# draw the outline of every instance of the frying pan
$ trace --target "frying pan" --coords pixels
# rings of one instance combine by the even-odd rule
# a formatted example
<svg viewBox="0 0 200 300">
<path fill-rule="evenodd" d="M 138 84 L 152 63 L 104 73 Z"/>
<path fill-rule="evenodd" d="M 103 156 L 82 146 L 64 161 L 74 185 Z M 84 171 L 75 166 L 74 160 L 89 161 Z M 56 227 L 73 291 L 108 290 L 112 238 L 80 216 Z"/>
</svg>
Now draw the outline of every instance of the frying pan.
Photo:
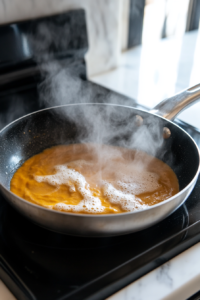
<svg viewBox="0 0 200 300">
<path fill-rule="evenodd" d="M 90 103 L 83 104 L 79 103 L 44 109 L 28 115 L 16 120 L 5 127 L 0 132 L 0 187 L 1 191 L 9 203 L 21 213 L 37 224 L 50 230 L 70 235 L 85 236 L 110 236 L 126 234 L 149 227 L 167 217 L 179 207 L 188 197 L 195 185 L 199 171 L 199 150 L 193 139 L 182 129 L 171 121 L 180 111 L 200 98 L 200 84 L 182 92 L 171 98 L 160 103 L 150 112 L 122 105 Z M 17 196 L 10 191 L 10 182 L 14 173 L 27 159 L 49 147 L 61 144 L 81 143 L 79 142 L 93 142 L 124 146 L 130 148 L 138 148 L 154 155 L 170 165 L 178 177 L 180 190 L 176 195 L 160 203 L 145 209 L 138 211 L 116 214 L 100 215 L 68 213 L 47 209 L 31 203 Z M 167 129 L 167 138 L 163 138 L 163 128 Z M 145 138 L 143 143 L 140 139 L 143 133 Z M 151 143 L 146 145 L 146 139 Z"/>
</svg>

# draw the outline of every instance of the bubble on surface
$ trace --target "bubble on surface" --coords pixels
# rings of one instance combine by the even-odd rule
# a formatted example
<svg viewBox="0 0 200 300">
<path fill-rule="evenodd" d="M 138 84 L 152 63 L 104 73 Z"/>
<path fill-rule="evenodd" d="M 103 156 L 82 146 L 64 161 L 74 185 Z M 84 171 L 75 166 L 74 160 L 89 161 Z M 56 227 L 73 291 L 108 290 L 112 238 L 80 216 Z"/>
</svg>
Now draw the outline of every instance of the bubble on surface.
<svg viewBox="0 0 200 300">
<path fill-rule="evenodd" d="M 52 185 L 61 185 L 63 184 L 69 186 L 70 190 L 75 189 L 75 185 L 80 194 L 83 196 L 83 200 L 80 201 L 79 204 L 75 205 L 68 205 L 64 203 L 57 203 L 53 208 L 57 210 L 60 210 L 78 212 L 83 211 L 91 213 L 98 213 L 103 212 L 105 208 L 102 205 L 101 201 L 98 197 L 94 197 L 91 192 L 88 188 L 88 184 L 85 179 L 83 175 L 72 169 L 68 169 L 68 165 L 59 165 L 55 167 L 56 172 L 57 173 L 53 175 L 39 176 L 35 176 L 35 180 L 39 182 L 44 182 L 48 183 Z"/>
<path fill-rule="evenodd" d="M 143 209 L 149 206 L 142 203 L 141 199 L 132 194 L 125 193 L 121 191 L 116 189 L 112 184 L 106 182 L 104 183 L 103 192 L 105 197 L 107 197 L 110 202 L 114 204 L 120 205 L 122 208 L 123 209 L 127 211 L 133 211 Z"/>
<path fill-rule="evenodd" d="M 101 179 L 101 184 L 103 196 L 111 203 L 119 206 L 126 211 L 131 211 L 143 209 L 147 207 L 137 195 L 148 192 L 153 192 L 159 189 L 160 185 L 158 182 L 159 178 L 159 175 L 152 172 L 145 171 L 141 172 L 140 170 L 131 168 L 131 172 L 129 172 L 125 175 L 119 171 L 117 180 L 110 183 L 108 181 Z M 74 167 L 79 170 L 86 167 L 93 167 L 93 163 L 82 160 L 76 160 L 63 165 L 59 165 L 55 166 L 56 174 L 43 176 L 35 176 L 35 180 L 39 182 L 45 182 L 51 185 L 57 186 L 64 185 L 68 186 L 70 194 L 77 191 L 82 195 L 83 199 L 76 205 L 67 204 L 62 202 L 55 204 L 53 208 L 57 210 L 79 212 L 83 211 L 89 213 L 102 213 L 105 209 L 100 199 L 92 194 L 89 183 L 86 180 L 82 174 L 72 168 Z M 122 164 L 120 169 L 123 171 Z"/>
<path fill-rule="evenodd" d="M 152 172 L 145 171 L 141 172 L 137 170 L 135 170 L 135 172 L 131 174 L 129 175 L 131 176 L 123 176 L 122 179 L 117 181 L 117 187 L 122 191 L 131 194 L 137 195 L 145 193 L 150 193 L 155 191 L 159 189 L 161 186 L 158 182 L 159 178 L 159 175 Z"/>
</svg>

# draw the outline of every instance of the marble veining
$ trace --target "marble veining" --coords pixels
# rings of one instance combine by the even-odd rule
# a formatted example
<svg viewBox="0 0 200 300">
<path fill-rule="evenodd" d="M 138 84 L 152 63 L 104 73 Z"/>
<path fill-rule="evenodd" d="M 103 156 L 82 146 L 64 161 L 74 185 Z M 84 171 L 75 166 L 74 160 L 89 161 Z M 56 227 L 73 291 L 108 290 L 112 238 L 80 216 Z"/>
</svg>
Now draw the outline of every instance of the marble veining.
<svg viewBox="0 0 200 300">
<path fill-rule="evenodd" d="M 171 262 L 169 262 L 163 265 L 159 268 L 157 273 L 156 276 L 156 280 L 161 284 L 166 285 L 171 288 L 173 288 L 173 280 L 169 273 L 169 271 L 171 266 Z"/>
<path fill-rule="evenodd" d="M 191 296 L 199 290 L 200 282 L 200 262 L 199 258 L 200 254 L 200 242 L 169 261 L 146 275 L 140 278 L 115 294 L 106 299 L 109 300 L 175 300 L 184 300 Z"/>
<path fill-rule="evenodd" d="M 200 243 L 197 244 L 175 257 L 168 262 L 164 264 L 132 283 L 115 294 L 106 299 L 108 300 L 148 300 L 184 300 L 191 296 L 199 290 L 200 282 Z M 0 290 L 1 300 L 17 300 L 8 290 L 4 284 L 0 280 Z"/>
<path fill-rule="evenodd" d="M 134 99 L 139 103 L 147 107 L 152 108 L 161 101 L 166 98 L 170 97 L 183 90 L 200 82 L 200 31 L 190 31 L 181 38 L 170 38 L 161 40 L 160 42 L 136 47 L 122 54 L 121 56 L 119 65 L 116 69 L 106 73 L 90 77 L 90 80 L 96 83 Z M 200 120 L 199 116 L 200 106 L 200 101 L 179 114 L 179 118 L 186 122 L 191 124 L 196 127 L 200 128 Z"/>
<path fill-rule="evenodd" d="M 86 55 L 87 69 L 87 73 L 89 77 L 112 69 L 118 66 L 120 53 L 121 53 L 121 36 L 122 0 L 103 0 L 99 1 L 87 0 L 64 0 L 60 1 L 52 0 L 26 0 L 26 4 L 23 0 L 0 0 L 0 24 L 11 23 L 19 21 L 61 13 L 72 9 L 83 8 L 86 12 L 86 19 L 89 43 L 89 50 Z"/>
<path fill-rule="evenodd" d="M 37 17 L 60 13 L 71 9 L 82 8 L 86 10 L 87 23 L 90 49 L 86 56 L 88 74 L 92 81 L 100 84 L 126 95 L 136 99 L 142 104 L 152 107 L 161 100 L 172 95 L 182 89 L 199 82 L 200 74 L 200 36 L 197 32 L 188 34 L 182 39 L 175 41 L 171 39 L 155 45 L 145 45 L 145 48 L 139 47 L 133 49 L 122 55 L 121 61 L 119 60 L 120 48 L 120 26 L 119 16 L 121 8 L 121 0 L 103 0 L 99 1 L 89 0 L 63 0 L 59 1 L 53 0 L 26 0 L 26 6 L 23 0 L 0 0 L 0 24 L 10 23 Z M 112 296 L 107 299 L 112 300 L 159 300 L 163 299 L 168 300 L 183 300 L 190 296 L 198 290 L 200 285 L 200 242 L 160 267 L 147 274 Z M 1 300 L 16 300 L 1 281 L 0 280 L 0 290 Z M 199 114 L 200 104 L 196 104 L 193 109 L 191 115 L 191 124 L 195 118 L 197 123 L 192 124 L 200 128 Z M 108 71 L 113 68 L 117 68 L 110 72 L 94 77 L 94 75 L 103 72 Z M 188 116 L 188 110 L 187 110 L 184 120 L 188 121 L 186 115 Z M 188 51 L 192 54 L 189 56 Z"/>
</svg>

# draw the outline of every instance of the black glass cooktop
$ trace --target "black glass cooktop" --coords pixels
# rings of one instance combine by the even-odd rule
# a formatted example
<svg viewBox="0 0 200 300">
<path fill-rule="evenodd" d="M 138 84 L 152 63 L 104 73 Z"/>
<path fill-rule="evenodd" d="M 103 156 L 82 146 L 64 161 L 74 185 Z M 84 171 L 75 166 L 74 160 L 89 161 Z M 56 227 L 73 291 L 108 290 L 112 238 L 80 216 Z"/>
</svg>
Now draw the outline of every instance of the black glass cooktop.
<svg viewBox="0 0 200 300">
<path fill-rule="evenodd" d="M 28 299 L 47 300 L 82 299 L 104 299 L 115 292 L 194 244 L 200 240 L 200 177 L 193 191 L 185 203 L 173 214 L 158 224 L 140 232 L 118 237 L 100 238 L 84 238 L 68 236 L 55 233 L 39 227 L 28 220 L 17 212 L 0 195 L 0 277 L 16 297 L 21 300 Z M 35 110 L 42 108 L 38 101 L 38 86 L 33 82 L 30 84 L 14 86 L 14 89 L 0 92 L 0 101 L 1 127 L 18 117 Z M 87 82 L 93 92 L 94 99 L 100 102 L 114 97 L 122 103 L 137 106 L 135 102 L 105 89 Z M 200 131 L 176 119 L 176 122 L 191 134 L 200 146 Z M 86 80 L 81 72 L 80 79 Z"/>
<path fill-rule="evenodd" d="M 12 208 L 0 194 L 0 277 L 18 300 L 27 300 L 104 299 L 138 278 L 194 244 L 200 240 L 200 177 L 195 187 L 187 201 L 175 212 L 163 221 L 154 226 L 140 232 L 123 236 L 106 238 L 84 238 L 68 236 L 55 233 L 39 227 L 28 220 Z M 88 47 L 85 14 L 83 10 L 78 10 L 51 17 L 4 26 L 0 28 L 0 38 L 3 46 L 0 50 L 0 129 L 15 119 L 29 113 L 53 104 L 45 92 L 49 91 L 47 87 L 51 82 L 52 76 L 56 76 L 58 84 L 70 67 L 69 79 L 74 78 L 75 88 L 79 87 L 78 97 L 74 97 L 73 101 L 98 102 L 110 102 L 139 107 L 135 101 L 110 91 L 87 81 L 84 57 Z M 200 131 L 178 120 L 176 122 L 191 134 L 200 147 Z M 44 32 L 52 33 L 54 28 L 54 34 L 48 44 L 44 43 L 45 36 Z M 38 41 L 42 41 L 42 47 L 37 48 Z M 33 43 L 32 37 L 33 33 L 37 43 Z M 48 68 L 43 67 L 44 62 L 48 62 Z M 59 60 L 55 69 L 55 59 Z M 48 75 L 49 70 L 53 71 Z M 61 40 L 56 39 L 60 36 Z"/>
</svg>

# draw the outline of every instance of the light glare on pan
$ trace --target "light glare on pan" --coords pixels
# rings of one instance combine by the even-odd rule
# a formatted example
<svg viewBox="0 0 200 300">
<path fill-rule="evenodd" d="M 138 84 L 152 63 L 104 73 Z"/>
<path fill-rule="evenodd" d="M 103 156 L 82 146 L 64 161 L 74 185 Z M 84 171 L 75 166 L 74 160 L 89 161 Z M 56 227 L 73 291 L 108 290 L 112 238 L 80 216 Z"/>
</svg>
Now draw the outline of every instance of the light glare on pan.
<svg viewBox="0 0 200 300">
<path fill-rule="evenodd" d="M 10 158 L 10 163 L 13 164 L 18 164 L 20 160 L 20 157 L 17 155 L 15 155 Z"/>
</svg>

